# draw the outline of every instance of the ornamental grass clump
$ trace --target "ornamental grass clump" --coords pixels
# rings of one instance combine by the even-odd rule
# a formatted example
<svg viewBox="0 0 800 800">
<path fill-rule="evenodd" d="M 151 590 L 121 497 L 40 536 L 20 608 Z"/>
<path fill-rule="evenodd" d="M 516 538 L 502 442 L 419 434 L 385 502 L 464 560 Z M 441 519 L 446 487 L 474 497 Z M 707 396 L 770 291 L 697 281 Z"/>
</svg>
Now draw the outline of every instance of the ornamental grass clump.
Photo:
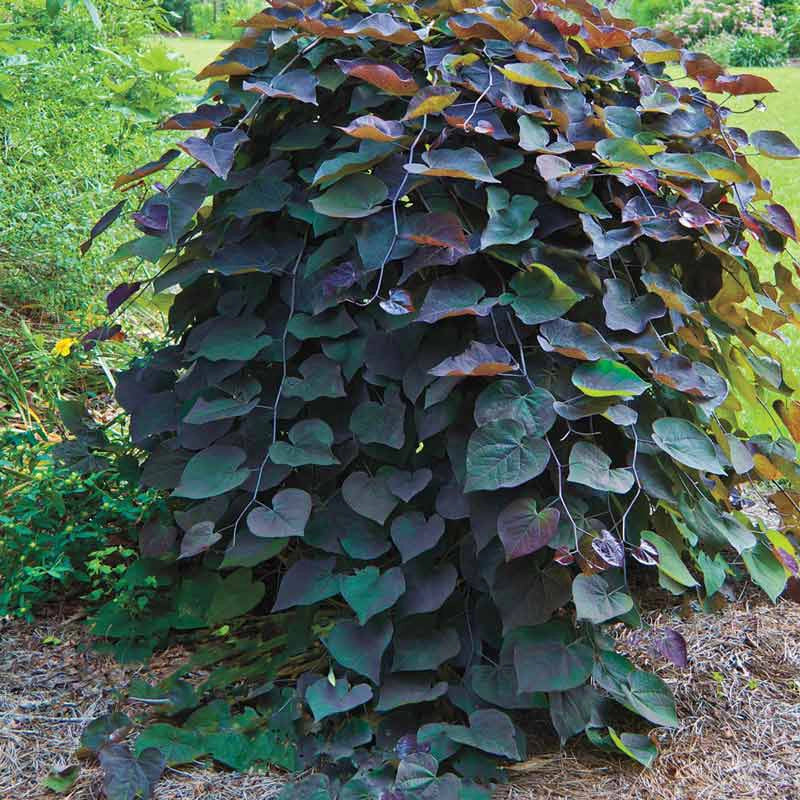
<svg viewBox="0 0 800 800">
<path fill-rule="evenodd" d="M 784 248 L 796 235 L 792 219 L 746 159 L 749 152 L 791 159 L 800 153 L 782 133 L 730 128 L 722 97 L 773 92 L 762 77 L 730 74 L 668 33 L 637 27 L 579 0 L 350 5 L 278 1 L 246 22 L 242 38 L 198 76 L 213 82 L 205 104 L 164 124 L 188 133 L 179 147 L 194 160 L 132 213 L 143 235 L 124 250 L 159 263 L 152 288 L 175 294 L 169 317 L 171 341 L 119 376 L 118 400 L 130 414 L 132 439 L 146 451 L 141 480 L 173 493 L 176 526 L 153 525 L 141 533 L 139 572 L 151 570 L 171 589 L 148 628 L 139 621 L 138 644 L 158 642 L 165 632 L 212 628 L 222 638 L 157 687 L 136 686 L 137 697 L 161 698 L 161 721 L 142 732 L 134 754 L 153 764 L 209 757 L 238 769 L 264 762 L 322 771 L 287 791 L 299 796 L 453 797 L 502 778 L 501 763 L 525 759 L 524 725 L 549 717 L 562 741 L 579 734 L 649 765 L 656 749 L 633 716 L 658 726 L 676 725 L 675 704 L 665 684 L 615 651 L 606 623 L 642 624 L 632 586 L 658 582 L 668 592 L 714 607 L 730 584 L 748 574 L 775 600 L 798 569 L 791 533 L 761 530 L 730 505 L 731 489 L 752 480 L 767 481 L 785 510 L 796 506 L 800 477 L 794 461 L 800 411 L 770 345 L 784 326 L 797 323 L 797 267 Z M 741 408 L 774 403 L 777 430 L 749 437 L 736 422 Z M 176 149 L 118 179 L 119 186 L 144 182 L 180 155 Z M 664 630 L 661 652 L 679 664 L 687 658 L 681 636 Z M 761 276 L 748 256 L 756 248 L 774 255 L 774 278 Z M 141 288 L 125 283 L 108 300 L 113 312 Z M 666 71 L 694 79 L 691 86 L 671 83 Z M 129 753 L 124 769 L 143 770 Z"/>
</svg>

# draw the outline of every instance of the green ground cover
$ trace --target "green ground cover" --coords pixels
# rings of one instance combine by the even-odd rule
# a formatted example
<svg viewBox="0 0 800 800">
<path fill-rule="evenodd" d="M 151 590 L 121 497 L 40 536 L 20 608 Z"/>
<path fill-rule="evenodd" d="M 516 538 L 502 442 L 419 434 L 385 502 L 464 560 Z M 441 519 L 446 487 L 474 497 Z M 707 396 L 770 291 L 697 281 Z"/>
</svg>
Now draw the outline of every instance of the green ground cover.
<svg viewBox="0 0 800 800">
<path fill-rule="evenodd" d="M 174 37 L 154 37 L 163 43 L 169 51 L 179 54 L 189 65 L 194 71 L 200 71 L 203 67 L 214 59 L 219 53 L 234 42 L 222 39 L 203 39 L 190 36 L 176 36 Z"/>
</svg>

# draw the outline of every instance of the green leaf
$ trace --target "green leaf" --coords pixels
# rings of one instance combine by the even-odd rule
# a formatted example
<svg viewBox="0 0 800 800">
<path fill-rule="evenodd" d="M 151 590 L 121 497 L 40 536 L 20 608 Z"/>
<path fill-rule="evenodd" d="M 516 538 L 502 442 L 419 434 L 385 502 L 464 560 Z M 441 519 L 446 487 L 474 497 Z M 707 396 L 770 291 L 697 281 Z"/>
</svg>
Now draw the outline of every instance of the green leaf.
<svg viewBox="0 0 800 800">
<path fill-rule="evenodd" d="M 653 168 L 653 163 L 644 148 L 634 140 L 623 138 L 603 139 L 596 144 L 595 151 L 600 159 L 611 166 L 619 166 L 629 168 L 636 168 L 648 170 Z"/>
<path fill-rule="evenodd" d="M 501 488 L 518 486 L 536 477 L 544 471 L 550 459 L 550 453 L 547 443 L 542 439 L 529 436 L 523 424 L 512 419 L 501 419 L 487 424 L 475 431 L 469 439 L 466 458 L 466 492 L 485 490 L 491 491 Z"/>
<path fill-rule="evenodd" d="M 625 494 L 633 487 L 635 480 L 632 470 L 625 468 L 611 468 L 611 459 L 598 447 L 588 442 L 580 441 L 574 444 L 570 452 L 568 481 L 581 484 L 600 491 L 611 492 Z"/>
<path fill-rule="evenodd" d="M 306 694 L 306 700 L 317 723 L 332 715 L 349 711 L 372 700 L 373 692 L 368 684 L 357 684 L 351 688 L 347 680 L 342 678 L 337 680 L 333 686 L 327 678 L 322 678 L 307 689 Z"/>
<path fill-rule="evenodd" d="M 690 588 L 698 585 L 682 561 L 678 553 L 669 541 L 651 531 L 642 531 L 641 538 L 655 546 L 658 551 L 659 557 L 658 569 L 679 585 Z"/>
<path fill-rule="evenodd" d="M 405 579 L 401 569 L 395 566 L 383 573 L 376 567 L 370 566 L 349 576 L 340 576 L 340 591 L 345 600 L 357 615 L 359 623 L 363 625 L 375 615 L 393 606 L 406 589 Z"/>
<path fill-rule="evenodd" d="M 273 538 L 284 538 L 292 536 L 302 536 L 311 513 L 312 505 L 312 498 L 307 492 L 297 489 L 285 489 L 276 493 L 272 502 L 272 508 L 265 506 L 260 506 L 249 513 L 247 517 L 247 527 L 256 537 Z"/>
<path fill-rule="evenodd" d="M 394 658 L 392 664 L 392 672 L 414 672 L 432 670 L 437 670 L 442 664 L 458 655 L 461 649 L 461 642 L 455 628 L 436 629 L 418 626 L 409 630 L 402 629 L 396 633 L 394 645 Z"/>
<path fill-rule="evenodd" d="M 609 727 L 608 732 L 611 739 L 618 748 L 620 750 L 628 756 L 646 767 L 651 767 L 658 754 L 657 746 L 646 736 L 639 734 L 623 733 L 619 736 L 613 727 Z"/>
<path fill-rule="evenodd" d="M 359 624 L 347 620 L 337 622 L 331 632 L 322 638 L 323 643 L 336 661 L 343 667 L 354 671 L 369 678 L 375 685 L 380 684 L 381 660 L 393 637 L 394 629 L 388 618 L 384 617 Z"/>
<path fill-rule="evenodd" d="M 549 134 L 546 128 L 529 117 L 525 116 L 518 117 L 519 131 L 519 144 L 522 149 L 528 152 L 533 152 L 545 149 L 549 143 Z"/>
<path fill-rule="evenodd" d="M 621 588 L 612 589 L 602 575 L 596 574 L 591 576 L 579 575 L 573 580 L 573 599 L 575 604 L 578 620 L 587 620 L 595 624 L 599 624 L 623 615 L 633 608 L 633 601 L 629 594 Z"/>
<path fill-rule="evenodd" d="M 150 725 L 141 732 L 137 738 L 134 747 L 134 753 L 138 756 L 149 748 L 154 748 L 162 754 L 167 764 L 172 765 L 182 764 L 190 762 L 205 754 L 207 750 L 203 737 L 196 731 L 178 727 L 164 723 L 155 723 Z"/>
<path fill-rule="evenodd" d="M 520 243 L 530 239 L 537 224 L 535 220 L 531 221 L 531 216 L 538 203 L 533 197 L 522 195 L 516 195 L 512 198 L 506 190 L 499 187 L 489 187 L 487 190 L 489 221 L 481 236 L 481 248 L 486 249 L 496 245 L 507 244 L 511 245 Z"/>
<path fill-rule="evenodd" d="M 512 280 L 510 285 L 515 294 L 510 297 L 510 304 L 516 314 L 522 322 L 530 326 L 560 318 L 581 298 L 557 276 L 555 272 L 545 265 L 533 264 L 527 272 L 517 274 Z"/>
<path fill-rule="evenodd" d="M 398 708 L 424 702 L 431 702 L 443 696 L 447 691 L 449 685 L 445 682 L 433 682 L 429 676 L 422 674 L 409 673 L 405 674 L 388 675 L 381 683 L 380 696 L 375 707 L 376 711 L 385 712 Z"/>
<path fill-rule="evenodd" d="M 592 672 L 593 654 L 591 647 L 581 642 L 567 642 L 554 640 L 522 641 L 515 646 L 513 653 L 513 661 L 519 689 L 525 692 L 541 692 L 564 691 L 584 684 Z"/>
<path fill-rule="evenodd" d="M 477 151 L 471 148 L 466 147 L 455 150 L 440 148 L 423 153 L 422 158 L 425 165 L 414 163 L 405 165 L 406 171 L 414 175 L 422 175 L 432 177 L 449 177 L 489 183 L 499 183 L 492 173 L 483 156 Z"/>
<path fill-rule="evenodd" d="M 537 387 L 530 389 L 524 381 L 499 379 L 491 382 L 487 388 L 483 390 L 475 401 L 474 418 L 477 425 L 482 427 L 490 422 L 503 419 L 515 420 L 523 425 L 528 435 L 534 437 L 544 436 L 552 427 L 556 419 L 556 414 L 553 407 L 554 398 L 547 390 Z"/>
<path fill-rule="evenodd" d="M 720 475 L 725 475 L 725 469 L 720 463 L 712 440 L 703 432 L 693 424 L 685 419 L 668 417 L 656 420 L 653 424 L 653 442 L 662 450 L 676 461 L 686 466 Z"/>
<path fill-rule="evenodd" d="M 523 760 L 525 756 L 525 750 L 521 749 L 515 726 L 508 715 L 495 709 L 481 709 L 470 713 L 469 718 L 469 727 L 457 725 L 447 725 L 444 729 L 448 738 L 455 742 L 506 758 L 518 761 Z"/>
<path fill-rule="evenodd" d="M 384 402 L 367 401 L 356 406 L 350 420 L 350 429 L 362 443 L 367 444 L 373 443 L 385 445 L 394 449 L 401 449 L 405 443 L 405 430 L 404 426 L 406 407 L 398 392 L 387 389 L 384 395 Z"/>
<path fill-rule="evenodd" d="M 498 68 L 501 73 L 512 82 L 529 86 L 558 88 L 559 89 L 571 89 L 570 85 L 566 83 L 557 70 L 551 65 L 543 61 L 535 61 L 531 62 L 512 62 Z"/>
<path fill-rule="evenodd" d="M 751 577 L 767 594 L 775 603 L 786 586 L 786 572 L 781 562 L 775 557 L 770 549 L 760 542 L 753 548 L 742 552 L 742 558 Z"/>
<path fill-rule="evenodd" d="M 317 213 L 330 217 L 356 219 L 366 217 L 378 212 L 382 203 L 388 198 L 388 190 L 384 182 L 372 175 L 366 174 L 355 174 L 346 177 L 339 181 L 324 193 L 318 197 L 311 200 L 311 204 Z"/>
<path fill-rule="evenodd" d="M 596 362 L 579 365 L 572 373 L 572 383 L 586 395 L 592 397 L 604 397 L 615 396 L 628 397 L 640 395 L 650 387 L 649 383 L 641 379 L 627 366 L 618 362 L 607 359 L 601 359 Z"/>
<path fill-rule="evenodd" d="M 390 143 L 369 141 L 365 141 L 360 144 L 357 152 L 348 152 L 323 162 L 317 170 L 313 180 L 313 185 L 321 185 L 326 188 L 347 175 L 354 173 L 365 173 L 396 150 L 396 146 Z"/>
<path fill-rule="evenodd" d="M 212 361 L 233 360 L 248 360 L 253 358 L 272 342 L 272 337 L 264 333 L 265 325 L 263 320 L 253 316 L 244 316 L 235 318 L 216 317 L 194 328 L 187 340 L 187 349 L 193 358 L 202 357 Z"/>
<path fill-rule="evenodd" d="M 80 772 L 80 766 L 75 765 L 59 768 L 52 768 L 49 772 L 46 778 L 42 781 L 42 785 L 50 790 L 60 794 L 67 793 L 72 789 L 76 782 Z"/>
<path fill-rule="evenodd" d="M 340 365 L 321 354 L 314 354 L 300 364 L 299 369 L 302 378 L 289 377 L 285 380 L 283 395 L 287 397 L 298 397 L 309 403 L 323 397 L 334 398 L 346 396 Z"/>
<path fill-rule="evenodd" d="M 195 499 L 203 499 L 223 494 L 241 485 L 250 476 L 250 470 L 242 466 L 246 459 L 246 452 L 238 447 L 227 445 L 214 445 L 194 455 L 185 466 L 178 485 L 173 492 L 174 496 Z"/>
<path fill-rule="evenodd" d="M 284 464 L 294 467 L 309 465 L 329 466 L 340 463 L 330 450 L 334 440 L 333 430 L 321 419 L 308 419 L 297 423 L 291 428 L 288 435 L 290 442 L 277 441 L 271 446 L 269 452 L 270 459 L 277 464 Z"/>
<path fill-rule="evenodd" d="M 212 595 L 207 617 L 209 624 L 213 626 L 247 613 L 257 606 L 265 596 L 265 586 L 261 581 L 253 580 L 251 569 L 239 569 L 222 580 Z"/>
</svg>

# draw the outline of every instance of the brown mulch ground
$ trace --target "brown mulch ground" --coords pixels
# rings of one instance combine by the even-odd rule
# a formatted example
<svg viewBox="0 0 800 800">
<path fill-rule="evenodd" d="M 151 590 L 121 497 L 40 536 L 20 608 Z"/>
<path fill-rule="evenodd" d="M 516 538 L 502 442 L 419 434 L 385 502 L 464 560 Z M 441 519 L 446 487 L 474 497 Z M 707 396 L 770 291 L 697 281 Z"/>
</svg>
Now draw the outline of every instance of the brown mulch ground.
<svg viewBox="0 0 800 800">
<path fill-rule="evenodd" d="M 682 725 L 676 732 L 656 731 L 661 754 L 649 771 L 581 744 L 560 751 L 551 738 L 534 739 L 533 756 L 513 770 L 513 781 L 496 795 L 509 800 L 567 799 L 626 800 L 800 800 L 800 605 L 785 603 L 774 606 L 747 597 L 716 615 L 695 615 L 686 621 L 670 611 L 650 616 L 654 631 L 667 624 L 679 630 L 688 642 L 690 666 L 686 671 L 650 661 L 647 633 L 622 632 L 621 644 L 642 666 L 655 667 L 675 691 Z M 138 669 L 117 665 L 112 659 L 81 649 L 87 640 L 79 621 L 48 619 L 31 626 L 16 622 L 0 622 L 0 800 L 44 800 L 57 797 L 39 785 L 49 769 L 69 762 L 84 724 L 113 705 L 115 689 L 124 686 Z M 281 776 L 247 775 L 211 770 L 201 764 L 168 771 L 156 789 L 156 800 L 269 800 L 281 786 Z M 101 796 L 99 769 L 84 764 L 77 787 L 66 797 L 70 800 L 92 800 Z M 146 670 L 166 673 L 186 654 L 173 650 L 161 655 Z M 60 643 L 45 644 L 47 637 L 56 637 Z"/>
</svg>

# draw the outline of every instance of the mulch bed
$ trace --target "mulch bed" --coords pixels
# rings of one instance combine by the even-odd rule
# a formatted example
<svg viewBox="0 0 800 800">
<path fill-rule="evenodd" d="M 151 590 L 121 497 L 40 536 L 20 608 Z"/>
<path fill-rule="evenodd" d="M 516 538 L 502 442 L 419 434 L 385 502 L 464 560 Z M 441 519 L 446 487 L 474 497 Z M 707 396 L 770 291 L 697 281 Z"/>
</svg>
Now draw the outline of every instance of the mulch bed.
<svg viewBox="0 0 800 800">
<path fill-rule="evenodd" d="M 541 798 L 612 800 L 800 800 L 800 606 L 786 602 L 774 606 L 748 595 L 716 615 L 696 614 L 684 620 L 677 611 L 650 614 L 651 632 L 619 631 L 620 644 L 642 667 L 655 668 L 675 691 L 682 726 L 675 731 L 655 731 L 661 754 L 650 770 L 579 743 L 561 750 L 551 736 L 532 736 L 530 759 L 510 769 L 511 783 L 498 789 L 497 796 L 513 800 L 537 800 Z M 88 649 L 89 640 L 81 622 L 65 613 L 51 615 L 32 626 L 16 621 L 0 622 L 0 800 L 44 800 L 57 797 L 40 785 L 50 768 L 70 763 L 82 729 L 89 720 L 115 706 L 115 693 L 137 673 L 146 671 L 149 679 L 166 673 L 187 655 L 177 647 L 160 655 L 147 668 L 123 666 Z M 267 800 L 276 794 L 286 776 L 222 772 L 200 763 L 168 770 L 154 793 L 157 800 Z M 679 630 L 687 640 L 690 665 L 684 671 L 651 659 L 651 636 L 665 625 Z M 65 797 L 71 800 L 93 800 L 102 796 L 100 773 L 96 765 L 84 764 L 76 787 Z"/>
</svg>

